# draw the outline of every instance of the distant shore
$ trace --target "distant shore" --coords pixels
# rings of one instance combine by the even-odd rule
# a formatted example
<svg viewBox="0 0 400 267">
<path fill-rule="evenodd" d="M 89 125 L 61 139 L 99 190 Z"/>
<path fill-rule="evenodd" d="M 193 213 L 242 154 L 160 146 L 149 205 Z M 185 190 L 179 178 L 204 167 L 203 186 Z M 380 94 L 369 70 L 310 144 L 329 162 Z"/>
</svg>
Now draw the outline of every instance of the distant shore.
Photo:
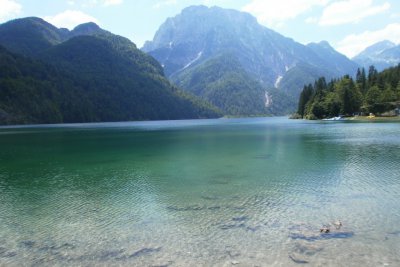
<svg viewBox="0 0 400 267">
<path fill-rule="evenodd" d="M 373 117 L 367 116 L 356 116 L 352 117 L 345 117 L 340 120 L 331 120 L 334 121 L 351 121 L 370 122 L 400 122 L 400 116 L 380 116 L 382 117 L 377 116 Z M 289 119 L 304 119 L 294 114 L 289 117 Z M 321 121 L 322 121 L 322 119 L 318 119 Z"/>
<path fill-rule="evenodd" d="M 365 122 L 372 121 L 370 122 L 377 121 L 389 121 L 387 122 L 393 121 L 400 122 L 400 116 L 382 117 L 378 117 L 360 116 L 354 116 L 356 117 L 351 117 L 345 118 L 345 120 L 356 121 L 361 121 Z"/>
</svg>

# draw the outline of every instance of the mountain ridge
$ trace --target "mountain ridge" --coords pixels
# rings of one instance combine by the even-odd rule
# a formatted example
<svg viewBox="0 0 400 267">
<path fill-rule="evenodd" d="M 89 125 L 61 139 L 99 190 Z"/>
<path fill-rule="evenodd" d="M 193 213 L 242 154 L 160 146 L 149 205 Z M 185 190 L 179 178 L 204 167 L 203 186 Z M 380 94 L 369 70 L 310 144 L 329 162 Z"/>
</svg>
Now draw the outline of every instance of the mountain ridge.
<svg viewBox="0 0 400 267">
<path fill-rule="evenodd" d="M 395 66 L 400 63 L 400 45 L 396 45 L 396 44 L 388 40 L 384 40 L 376 43 L 366 48 L 357 55 L 351 59 L 356 62 L 365 68 L 368 68 L 373 65 L 379 72 L 387 68 Z"/>
<path fill-rule="evenodd" d="M 247 13 L 218 7 L 192 6 L 185 9 L 179 14 L 172 18 L 168 18 L 159 28 L 152 41 L 146 42 L 142 49 L 157 59 L 164 68 L 166 74 L 174 83 L 179 84 L 186 79 L 185 75 L 190 75 L 190 71 L 195 71 L 198 66 L 213 58 L 217 58 L 224 53 L 228 53 L 237 60 L 250 77 L 262 85 L 265 91 L 277 87 L 284 93 L 296 98 L 305 83 L 312 82 L 319 76 L 312 74 L 326 71 L 328 78 L 332 78 L 355 72 L 358 66 L 349 59 L 336 51 L 327 49 L 326 43 L 315 46 L 306 46 L 299 43 L 259 24 L 256 18 Z M 304 78 L 299 74 L 303 71 L 289 71 L 293 69 L 298 69 L 306 65 L 312 77 Z M 327 59 L 326 55 L 343 63 L 333 64 Z M 275 99 L 274 103 L 279 103 L 279 99 Z M 183 86 L 183 89 L 192 90 Z"/>
</svg>

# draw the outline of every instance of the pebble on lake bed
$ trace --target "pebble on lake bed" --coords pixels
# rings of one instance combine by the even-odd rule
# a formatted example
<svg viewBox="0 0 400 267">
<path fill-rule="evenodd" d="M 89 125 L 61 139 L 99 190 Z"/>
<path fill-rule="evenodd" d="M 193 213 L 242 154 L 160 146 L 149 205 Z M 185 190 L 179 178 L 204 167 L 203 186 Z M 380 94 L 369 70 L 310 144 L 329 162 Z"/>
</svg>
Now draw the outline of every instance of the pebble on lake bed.
<svg viewBox="0 0 400 267">
<path fill-rule="evenodd" d="M 339 220 L 338 220 L 333 223 L 333 224 L 338 231 L 343 225 L 341 221 Z"/>
<path fill-rule="evenodd" d="M 330 228 L 328 227 L 322 227 L 320 230 L 321 233 L 329 233 L 330 232 Z"/>
</svg>

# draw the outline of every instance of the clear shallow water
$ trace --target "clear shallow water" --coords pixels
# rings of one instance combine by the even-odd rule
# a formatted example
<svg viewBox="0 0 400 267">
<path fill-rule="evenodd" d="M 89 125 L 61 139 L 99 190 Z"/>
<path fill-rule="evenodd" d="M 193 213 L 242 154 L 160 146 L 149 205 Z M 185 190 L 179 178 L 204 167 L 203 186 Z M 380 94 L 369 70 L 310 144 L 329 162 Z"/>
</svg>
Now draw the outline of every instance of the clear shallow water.
<svg viewBox="0 0 400 267">
<path fill-rule="evenodd" d="M 90 124 L 0 128 L 0 266 L 94 266 L 294 266 L 307 263 L 311 266 L 400 266 L 400 123 L 384 123 L 307 122 L 282 118 L 232 119 L 187 121 Z M 319 233 L 320 227 L 337 219 L 343 222 L 342 228 L 324 236 Z"/>
</svg>

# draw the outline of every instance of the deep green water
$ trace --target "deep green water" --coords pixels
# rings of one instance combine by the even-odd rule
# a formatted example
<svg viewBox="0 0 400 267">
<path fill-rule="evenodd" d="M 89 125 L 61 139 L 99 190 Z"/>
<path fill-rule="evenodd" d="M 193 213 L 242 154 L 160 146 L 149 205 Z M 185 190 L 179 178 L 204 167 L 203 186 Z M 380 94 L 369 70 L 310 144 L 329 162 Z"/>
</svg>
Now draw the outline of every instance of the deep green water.
<svg viewBox="0 0 400 267">
<path fill-rule="evenodd" d="M 400 123 L 386 123 L 311 122 L 278 118 L 234 119 L 156 122 L 88 124 L 0 128 L 0 266 L 120 266 L 289 266 L 295 266 L 307 261 L 310 266 L 400 266 Z M 319 233 L 320 227 L 338 219 L 344 223 L 342 228 L 324 236 Z"/>
</svg>

